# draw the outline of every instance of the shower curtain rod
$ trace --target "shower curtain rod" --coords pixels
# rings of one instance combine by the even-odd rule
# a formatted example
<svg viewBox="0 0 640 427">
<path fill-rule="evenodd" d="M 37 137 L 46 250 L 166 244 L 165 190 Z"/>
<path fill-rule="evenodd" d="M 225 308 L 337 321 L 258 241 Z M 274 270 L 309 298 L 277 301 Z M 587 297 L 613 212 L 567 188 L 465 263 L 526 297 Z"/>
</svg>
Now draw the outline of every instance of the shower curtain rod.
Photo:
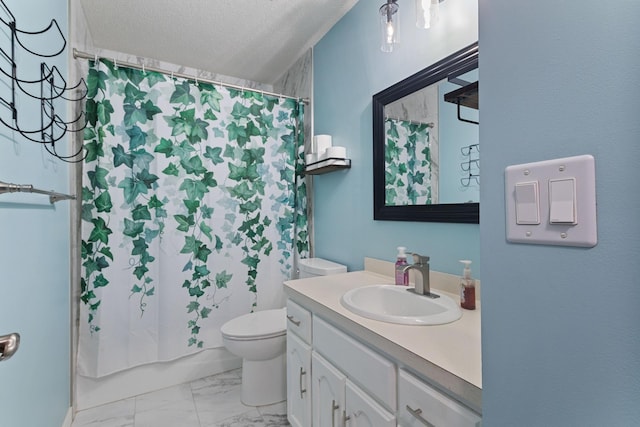
<svg viewBox="0 0 640 427">
<path fill-rule="evenodd" d="M 260 93 L 264 95 L 274 96 L 280 98 L 295 99 L 309 105 L 309 98 L 302 98 L 256 89 L 250 88 L 214 80 L 203 78 L 188 74 L 166 70 L 160 68 L 131 63 L 123 61 L 119 61 L 112 57 L 111 59 L 114 63 L 120 65 L 130 68 L 146 71 L 151 71 L 182 78 L 209 83 L 212 84 L 238 90 L 249 90 Z M 88 53 L 80 51 L 75 48 L 73 50 L 73 55 L 74 59 L 100 59 L 98 58 L 110 59 L 106 56 L 92 55 Z"/>
</svg>

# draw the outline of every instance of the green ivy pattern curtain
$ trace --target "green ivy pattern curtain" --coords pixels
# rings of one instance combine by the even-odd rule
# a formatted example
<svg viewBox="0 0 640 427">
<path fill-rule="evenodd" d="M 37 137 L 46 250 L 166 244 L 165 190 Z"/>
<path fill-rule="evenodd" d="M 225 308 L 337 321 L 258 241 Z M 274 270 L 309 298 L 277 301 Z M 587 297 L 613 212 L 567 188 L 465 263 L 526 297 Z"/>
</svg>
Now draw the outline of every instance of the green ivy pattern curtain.
<svg viewBox="0 0 640 427">
<path fill-rule="evenodd" d="M 89 124 L 84 133 L 86 156 L 83 164 L 81 318 L 78 364 L 80 374 L 98 377 L 146 363 L 170 360 L 205 349 L 222 346 L 219 328 L 228 319 L 254 310 L 278 307 L 283 305 L 282 282 L 290 278 L 295 258 L 308 255 L 305 181 L 298 179 L 303 157 L 302 106 L 297 101 L 237 90 L 117 66 L 105 60 L 90 64 L 86 112 Z"/>
<path fill-rule="evenodd" d="M 411 205 L 421 205 L 435 203 L 434 196 L 437 191 L 437 183 L 431 169 L 432 162 L 430 144 L 429 124 L 386 118 L 385 123 L 386 144 L 385 149 L 385 204 L 390 206 Z"/>
</svg>

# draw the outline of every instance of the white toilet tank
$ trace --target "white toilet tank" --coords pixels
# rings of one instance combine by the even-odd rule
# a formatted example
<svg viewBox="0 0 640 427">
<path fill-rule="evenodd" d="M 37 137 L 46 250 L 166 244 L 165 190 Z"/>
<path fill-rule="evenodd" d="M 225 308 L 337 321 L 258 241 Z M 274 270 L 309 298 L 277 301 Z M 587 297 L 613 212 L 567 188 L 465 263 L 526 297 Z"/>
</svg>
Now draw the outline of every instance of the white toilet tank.
<svg viewBox="0 0 640 427">
<path fill-rule="evenodd" d="M 323 259 L 319 258 L 308 258 L 299 260 L 299 279 L 318 276 L 322 276 L 343 273 L 347 273 L 347 266 Z"/>
</svg>

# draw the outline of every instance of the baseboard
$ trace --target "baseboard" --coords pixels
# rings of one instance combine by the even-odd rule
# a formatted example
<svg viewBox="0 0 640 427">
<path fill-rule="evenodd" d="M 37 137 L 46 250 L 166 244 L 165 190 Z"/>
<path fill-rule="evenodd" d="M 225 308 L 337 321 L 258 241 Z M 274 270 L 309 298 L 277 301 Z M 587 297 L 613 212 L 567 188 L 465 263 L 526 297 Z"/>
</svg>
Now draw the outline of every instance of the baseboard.
<svg viewBox="0 0 640 427">
<path fill-rule="evenodd" d="M 71 407 L 69 407 L 65 418 L 61 427 L 71 427 L 72 424 L 73 412 Z"/>
</svg>

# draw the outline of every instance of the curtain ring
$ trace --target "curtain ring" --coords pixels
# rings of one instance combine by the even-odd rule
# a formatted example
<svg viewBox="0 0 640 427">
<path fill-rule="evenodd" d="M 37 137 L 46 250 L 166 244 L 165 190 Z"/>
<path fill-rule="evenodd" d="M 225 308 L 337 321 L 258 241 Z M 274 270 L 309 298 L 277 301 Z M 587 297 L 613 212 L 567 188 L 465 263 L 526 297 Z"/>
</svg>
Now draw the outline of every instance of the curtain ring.
<svg viewBox="0 0 640 427">
<path fill-rule="evenodd" d="M 175 72 L 171 71 L 171 78 L 173 81 L 174 77 L 174 73 Z"/>
<path fill-rule="evenodd" d="M 94 57 L 94 61 L 97 65 L 98 61 L 98 55 L 99 54 L 95 53 Z"/>
<path fill-rule="evenodd" d="M 113 59 L 114 64 L 114 68 L 117 69 L 118 69 L 117 61 L 115 57 Z"/>
<path fill-rule="evenodd" d="M 142 70 L 143 74 L 146 73 L 145 67 L 145 63 L 143 61 L 142 66 Z"/>
</svg>

